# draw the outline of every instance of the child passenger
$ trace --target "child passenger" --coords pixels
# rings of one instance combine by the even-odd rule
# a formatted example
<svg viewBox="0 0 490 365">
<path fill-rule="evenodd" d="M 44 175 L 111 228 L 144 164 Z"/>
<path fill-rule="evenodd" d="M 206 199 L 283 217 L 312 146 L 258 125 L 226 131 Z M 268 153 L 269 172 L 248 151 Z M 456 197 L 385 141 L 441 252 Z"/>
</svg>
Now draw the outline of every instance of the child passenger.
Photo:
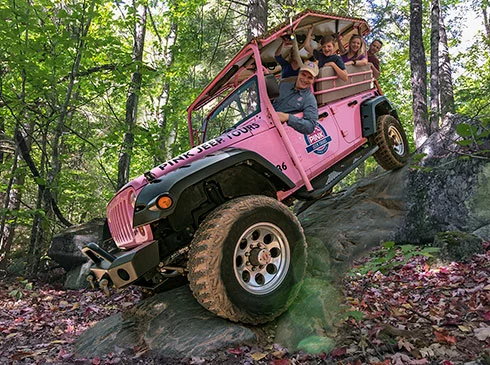
<svg viewBox="0 0 490 365">
<path fill-rule="evenodd" d="M 313 30 L 313 27 L 310 27 L 305 42 L 304 46 L 305 50 L 314 55 L 314 56 L 318 61 L 318 67 L 331 66 L 334 70 L 337 75 L 341 80 L 346 81 L 347 79 L 347 72 L 345 69 L 345 64 L 339 56 L 335 54 L 334 43 L 334 38 L 329 35 L 322 37 L 320 42 L 321 46 L 321 50 L 314 49 L 311 45 L 311 38 Z"/>
</svg>

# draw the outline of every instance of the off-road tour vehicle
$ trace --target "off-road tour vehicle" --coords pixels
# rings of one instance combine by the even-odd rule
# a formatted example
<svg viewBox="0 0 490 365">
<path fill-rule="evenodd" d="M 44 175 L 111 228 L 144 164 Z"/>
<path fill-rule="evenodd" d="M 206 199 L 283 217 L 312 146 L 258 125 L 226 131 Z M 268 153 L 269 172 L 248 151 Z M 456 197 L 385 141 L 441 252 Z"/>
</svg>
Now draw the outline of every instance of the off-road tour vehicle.
<svg viewBox="0 0 490 365">
<path fill-rule="evenodd" d="M 270 321 L 285 311 L 298 292 L 305 272 L 307 249 L 305 236 L 298 220 L 288 207 L 296 200 L 313 200 L 324 196 L 337 183 L 372 154 L 382 167 L 389 170 L 401 167 L 408 159 L 408 143 L 396 111 L 373 79 L 370 66 L 347 66 L 348 81 L 340 81 L 330 67 L 323 67 L 315 81 L 314 91 L 318 104 L 319 120 L 313 133 L 304 135 L 280 122 L 272 104 L 277 94 L 280 70 L 274 60 L 274 53 L 285 35 L 295 34 L 301 48 L 308 30 L 313 24 L 315 40 L 326 34 L 339 33 L 346 45 L 353 34 L 368 35 L 369 27 L 365 20 L 305 10 L 263 36 L 251 40 L 225 67 L 188 108 L 188 121 L 191 149 L 163 163 L 131 181 L 118 192 L 107 206 L 107 223 L 111 237 L 118 249 L 115 253 L 106 251 L 93 242 L 82 249 L 92 262 L 92 277 L 102 287 L 136 285 L 149 290 L 166 290 L 177 280 L 187 279 L 193 294 L 200 304 L 217 315 L 231 320 L 257 324 Z"/>
</svg>

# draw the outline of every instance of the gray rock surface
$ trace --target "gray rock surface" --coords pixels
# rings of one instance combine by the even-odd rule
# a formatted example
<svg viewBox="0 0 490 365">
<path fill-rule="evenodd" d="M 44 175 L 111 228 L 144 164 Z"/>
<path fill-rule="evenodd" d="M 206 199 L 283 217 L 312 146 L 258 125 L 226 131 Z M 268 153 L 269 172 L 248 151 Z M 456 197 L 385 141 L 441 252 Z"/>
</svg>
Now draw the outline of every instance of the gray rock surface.
<svg viewBox="0 0 490 365">
<path fill-rule="evenodd" d="M 53 237 L 50 247 L 47 254 L 67 271 L 72 269 L 87 262 L 87 258 L 82 253 L 80 249 L 90 242 L 101 242 L 102 240 L 103 229 L 105 220 L 103 219 L 94 219 L 92 221 L 82 224 L 69 227 Z"/>
<path fill-rule="evenodd" d="M 81 335 L 76 343 L 75 350 L 78 355 L 90 357 L 114 352 L 117 348 L 130 349 L 134 346 L 146 346 L 156 357 L 179 358 L 197 356 L 203 356 L 222 348 L 235 347 L 242 344 L 251 344 L 256 341 L 256 335 L 248 328 L 215 316 L 198 304 L 187 285 L 165 293 L 161 293 L 140 302 L 128 312 L 116 315 L 99 322 Z"/>
<path fill-rule="evenodd" d="M 66 229 L 53 237 L 50 247 L 48 251 L 48 256 L 61 266 L 66 272 L 64 287 L 67 289 L 77 289 L 90 287 L 86 279 L 90 271 L 90 265 L 86 256 L 82 255 L 81 248 L 90 242 L 95 242 L 105 249 L 110 250 L 116 247 L 111 241 L 103 242 L 103 235 L 105 219 L 98 218 L 83 224 L 73 226 Z"/>
</svg>

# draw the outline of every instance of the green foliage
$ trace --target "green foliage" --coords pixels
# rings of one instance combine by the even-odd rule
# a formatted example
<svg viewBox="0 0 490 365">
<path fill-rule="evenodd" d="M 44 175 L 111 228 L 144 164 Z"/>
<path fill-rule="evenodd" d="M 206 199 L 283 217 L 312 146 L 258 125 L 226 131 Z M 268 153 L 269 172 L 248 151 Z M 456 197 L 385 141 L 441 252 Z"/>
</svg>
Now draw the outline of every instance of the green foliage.
<svg viewBox="0 0 490 365">
<path fill-rule="evenodd" d="M 351 318 L 357 322 L 358 322 L 364 319 L 364 313 L 360 311 L 354 311 L 350 310 L 352 311 L 347 311 L 342 314 L 343 318 L 346 319 Z"/>
<path fill-rule="evenodd" d="M 432 257 L 432 253 L 438 252 L 440 248 L 432 247 L 420 247 L 408 244 L 406 245 L 396 245 L 395 242 L 390 241 L 383 243 L 381 248 L 372 252 L 367 262 L 350 270 L 349 275 L 365 275 L 369 273 L 375 273 L 379 271 L 384 274 L 393 269 L 405 265 L 412 257 L 419 256 Z"/>
<path fill-rule="evenodd" d="M 455 95 L 457 111 L 471 119 L 476 118 L 481 121 L 487 126 L 490 122 L 490 104 L 488 98 L 490 94 L 490 47 L 486 46 L 488 41 L 482 34 L 475 39 L 475 43 L 457 55 L 456 60 L 456 65 L 461 71 L 455 81 Z M 471 133 L 471 131 L 467 131 L 461 130 L 462 133 Z"/>
<path fill-rule="evenodd" d="M 12 290 L 9 294 L 9 296 L 15 298 L 19 300 L 25 295 L 24 291 L 32 291 L 33 287 L 33 284 L 26 279 L 24 279 L 19 281 L 20 287 Z"/>
<path fill-rule="evenodd" d="M 462 146 L 469 148 L 469 154 L 474 155 L 488 154 L 489 151 L 480 147 L 488 140 L 488 136 L 490 135 L 490 131 L 488 127 L 488 122 L 485 120 L 480 123 L 480 126 L 472 125 L 466 123 L 462 123 L 457 126 L 456 129 L 457 134 L 462 138 L 455 142 Z"/>
<path fill-rule="evenodd" d="M 335 341 L 329 337 L 321 336 L 310 336 L 300 341 L 297 346 L 298 348 L 303 350 L 308 353 L 316 354 L 323 353 L 328 353 L 334 349 L 335 345 Z"/>
</svg>

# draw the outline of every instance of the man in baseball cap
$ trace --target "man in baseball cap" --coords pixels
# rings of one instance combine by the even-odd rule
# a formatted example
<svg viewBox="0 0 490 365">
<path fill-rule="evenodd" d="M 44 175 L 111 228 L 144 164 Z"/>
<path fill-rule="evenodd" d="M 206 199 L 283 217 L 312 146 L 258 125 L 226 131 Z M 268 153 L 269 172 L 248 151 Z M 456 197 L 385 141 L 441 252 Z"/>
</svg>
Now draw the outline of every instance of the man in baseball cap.
<svg viewBox="0 0 490 365">
<path fill-rule="evenodd" d="M 313 94 L 312 89 L 315 77 L 318 75 L 319 71 L 317 64 L 312 61 L 306 61 L 300 68 L 298 76 L 294 82 L 281 82 L 279 89 L 279 97 L 274 101 L 273 105 L 281 122 L 285 123 L 299 132 L 305 134 L 309 134 L 314 131 L 318 118 L 318 111 L 316 98 Z M 303 118 L 292 115 L 303 112 Z"/>
<path fill-rule="evenodd" d="M 306 61 L 300 69 L 300 71 L 306 71 L 310 73 L 315 77 L 318 75 L 319 71 L 319 69 L 316 63 L 317 62 L 310 61 Z"/>
</svg>

